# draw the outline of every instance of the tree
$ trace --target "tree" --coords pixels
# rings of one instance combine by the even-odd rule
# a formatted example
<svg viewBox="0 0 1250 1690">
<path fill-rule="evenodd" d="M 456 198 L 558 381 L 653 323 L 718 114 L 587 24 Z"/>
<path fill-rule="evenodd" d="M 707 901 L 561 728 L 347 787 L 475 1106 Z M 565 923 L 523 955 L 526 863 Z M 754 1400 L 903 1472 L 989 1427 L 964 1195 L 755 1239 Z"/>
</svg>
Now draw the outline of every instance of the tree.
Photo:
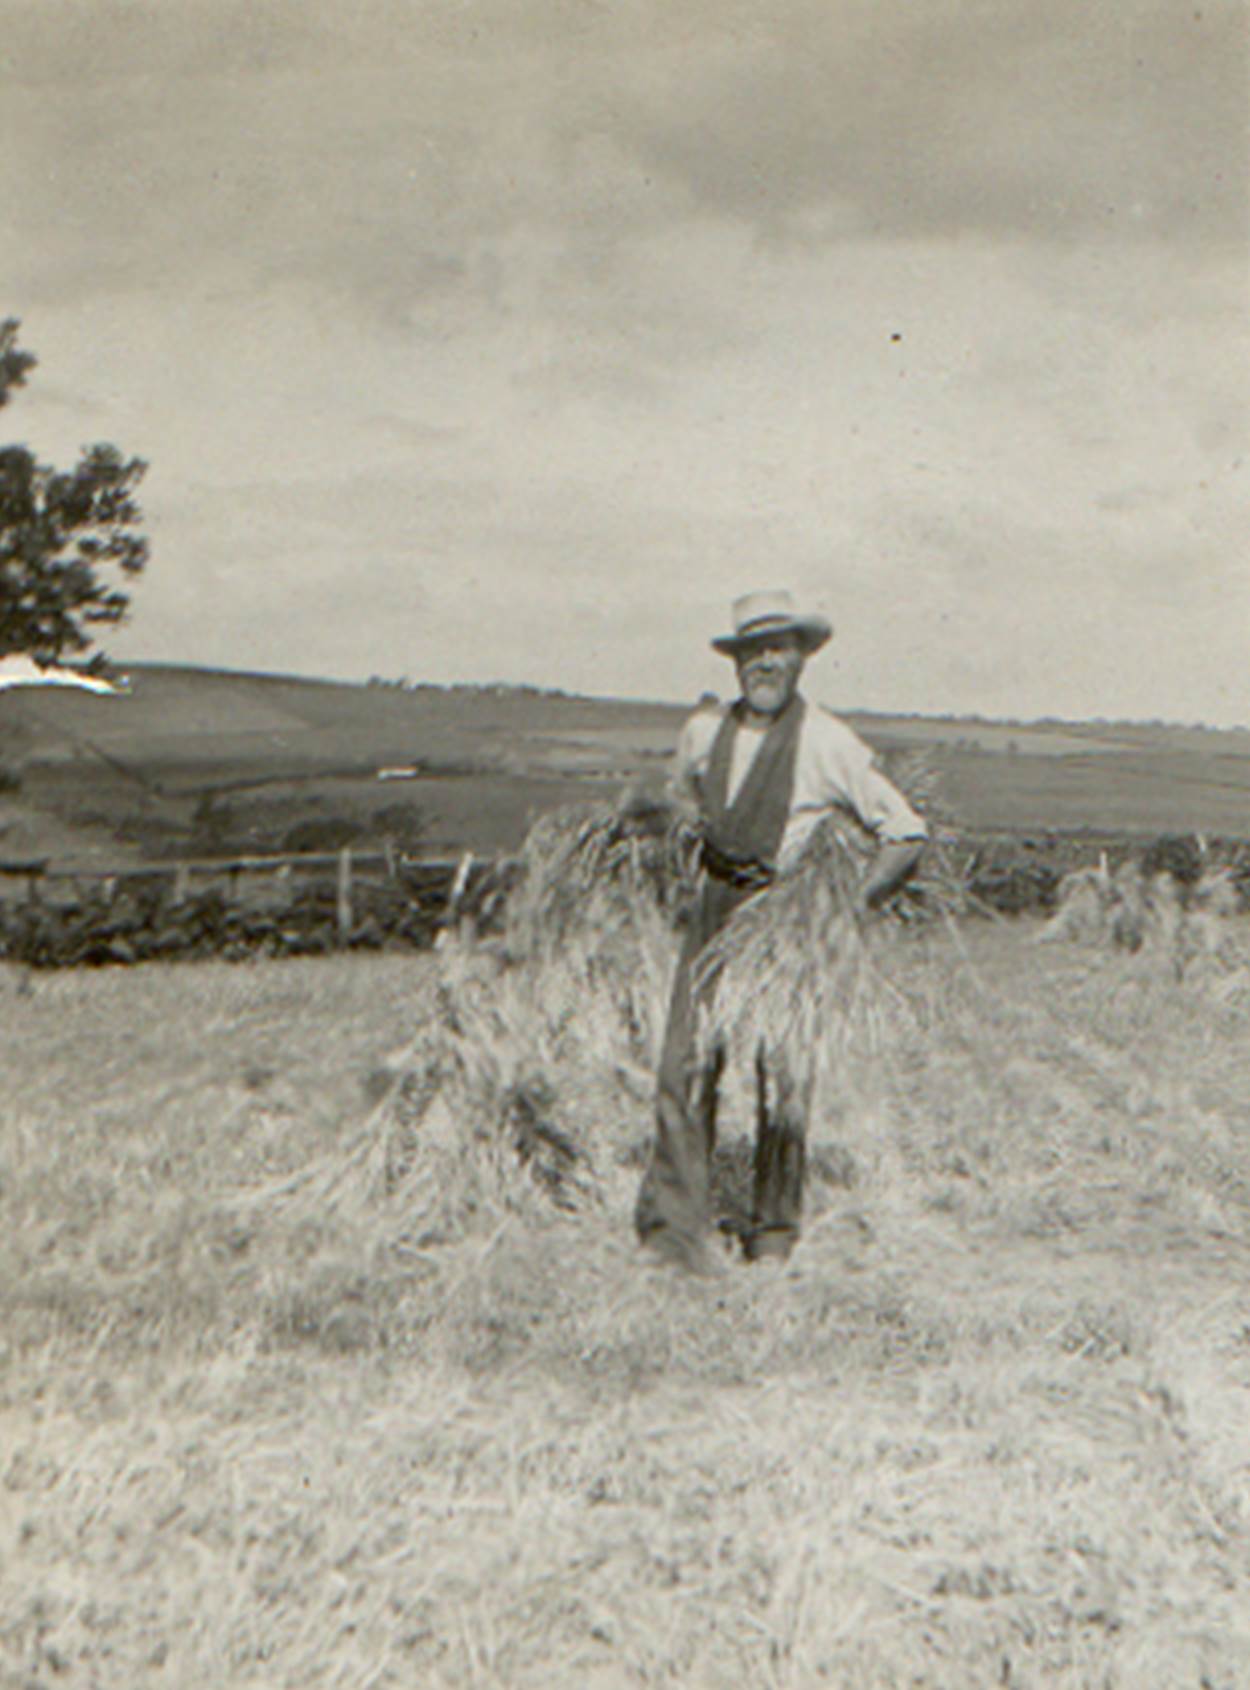
<svg viewBox="0 0 1250 1690">
<path fill-rule="evenodd" d="M 46 666 L 88 651 L 95 642 L 94 628 L 121 623 L 129 608 L 129 595 L 122 583 L 142 572 L 149 555 L 148 541 L 139 530 L 143 517 L 133 495 L 148 466 L 139 458 L 125 458 L 113 445 L 99 444 L 84 448 L 76 467 L 61 472 L 39 462 L 26 446 L 0 447 L 0 658 L 19 652 Z M 23 386 L 37 359 L 17 345 L 18 321 L 0 321 L 0 409 L 9 402 L 13 389 Z M 107 663 L 103 652 L 97 652 L 88 667 L 99 670 Z"/>
<path fill-rule="evenodd" d="M 16 320 L 8 319 L 0 323 L 0 408 L 8 402 L 10 388 L 23 385 L 27 371 L 37 362 L 32 355 L 17 347 L 17 332 L 19 325 Z"/>
</svg>

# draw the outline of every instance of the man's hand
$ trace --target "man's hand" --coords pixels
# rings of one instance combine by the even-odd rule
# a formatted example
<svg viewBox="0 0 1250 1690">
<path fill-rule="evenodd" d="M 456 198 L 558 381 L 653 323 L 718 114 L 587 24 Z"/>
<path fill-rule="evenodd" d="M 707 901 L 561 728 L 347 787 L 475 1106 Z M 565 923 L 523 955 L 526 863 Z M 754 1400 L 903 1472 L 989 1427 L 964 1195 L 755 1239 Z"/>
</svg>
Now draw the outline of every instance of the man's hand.
<svg viewBox="0 0 1250 1690">
<path fill-rule="evenodd" d="M 913 873 L 923 853 L 925 843 L 923 839 L 887 843 L 881 847 L 860 889 L 856 904 L 856 913 L 863 916 L 879 908 Z"/>
</svg>

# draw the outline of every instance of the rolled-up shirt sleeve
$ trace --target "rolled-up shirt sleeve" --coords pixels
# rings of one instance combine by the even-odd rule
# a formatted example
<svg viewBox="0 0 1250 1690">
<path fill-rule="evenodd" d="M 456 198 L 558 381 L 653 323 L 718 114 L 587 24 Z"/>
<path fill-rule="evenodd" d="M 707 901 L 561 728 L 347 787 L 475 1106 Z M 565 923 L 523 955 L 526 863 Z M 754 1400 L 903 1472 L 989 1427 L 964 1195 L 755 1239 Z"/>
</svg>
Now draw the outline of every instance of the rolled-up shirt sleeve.
<svg viewBox="0 0 1250 1690">
<path fill-rule="evenodd" d="M 928 835 L 928 827 L 924 820 L 910 805 L 898 789 L 881 770 L 871 756 L 859 777 L 852 799 L 865 824 L 883 844 L 924 840 Z"/>
<path fill-rule="evenodd" d="M 796 773 L 794 821 L 812 823 L 828 808 L 848 808 L 881 844 L 924 840 L 928 835 L 928 825 L 880 768 L 872 751 L 851 728 L 827 711 L 819 708 L 811 711 Z"/>
</svg>

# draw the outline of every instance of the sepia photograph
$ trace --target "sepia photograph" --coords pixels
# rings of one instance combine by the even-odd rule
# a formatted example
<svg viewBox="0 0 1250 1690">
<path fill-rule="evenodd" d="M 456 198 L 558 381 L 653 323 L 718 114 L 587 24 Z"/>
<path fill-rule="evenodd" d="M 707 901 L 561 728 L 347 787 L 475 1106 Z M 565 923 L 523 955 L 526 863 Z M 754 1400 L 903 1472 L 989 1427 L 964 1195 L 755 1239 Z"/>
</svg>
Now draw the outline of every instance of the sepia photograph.
<svg viewBox="0 0 1250 1690">
<path fill-rule="evenodd" d="M 0 0 L 0 1690 L 1250 1690 L 1250 0 Z"/>
</svg>

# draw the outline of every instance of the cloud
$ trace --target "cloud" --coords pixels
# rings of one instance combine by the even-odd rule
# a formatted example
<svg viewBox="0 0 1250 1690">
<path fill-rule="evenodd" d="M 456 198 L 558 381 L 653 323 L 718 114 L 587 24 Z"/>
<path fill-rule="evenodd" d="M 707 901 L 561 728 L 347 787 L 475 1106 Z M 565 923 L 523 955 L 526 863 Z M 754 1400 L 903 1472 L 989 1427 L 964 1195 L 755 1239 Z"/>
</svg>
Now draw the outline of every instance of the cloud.
<svg viewBox="0 0 1250 1690">
<path fill-rule="evenodd" d="M 826 603 L 842 633 L 827 672 L 851 703 L 1046 711 L 1202 713 L 1242 671 L 1223 630 L 1245 625 L 1243 475 L 1246 441 L 1244 4 L 967 0 L 888 8 L 866 0 L 597 5 L 590 0 L 481 0 L 463 5 L 195 0 L 0 0 L 10 78 L 0 191 L 7 297 L 42 365 L 8 418 L 56 460 L 87 438 L 112 438 L 153 460 L 143 493 L 157 547 L 119 651 L 349 674 L 489 675 L 674 697 L 724 680 L 705 644 L 735 592 L 773 580 Z M 1071 604 L 1099 626 L 1074 641 Z"/>
<path fill-rule="evenodd" d="M 240 4 L 238 0 L 4 0 L 11 139 L 0 167 L 0 212 L 17 284 L 34 298 L 161 281 L 174 287 L 205 258 L 233 253 L 250 280 L 313 275 L 389 312 L 432 294 L 473 292 L 488 306 L 518 231 L 547 240 L 558 288 L 605 291 L 627 245 L 692 220 L 726 219 L 767 240 L 829 247 L 846 238 L 986 233 L 1040 240 L 1156 240 L 1197 245 L 1244 240 L 1247 227 L 1246 7 L 1227 0 L 1128 0 L 1096 9 L 1075 0 L 934 0 L 924 7 L 887 8 L 872 0 L 613 8 L 548 1 L 441 8 L 381 3 Z"/>
<path fill-rule="evenodd" d="M 1065 241 L 1097 234 L 1170 239 L 1244 239 L 1247 223 L 1246 15 L 1242 5 L 1190 6 L 1135 0 L 1099 9 L 1071 0 L 1041 6 L 1022 0 L 884 8 L 870 0 L 850 4 L 762 8 L 756 30 L 714 45 L 701 66 L 674 55 L 669 71 L 626 105 L 625 125 L 650 165 L 683 181 L 694 202 L 745 219 L 776 238 L 801 238 L 815 207 L 842 208 L 842 225 L 880 233 L 1004 231 Z"/>
</svg>

